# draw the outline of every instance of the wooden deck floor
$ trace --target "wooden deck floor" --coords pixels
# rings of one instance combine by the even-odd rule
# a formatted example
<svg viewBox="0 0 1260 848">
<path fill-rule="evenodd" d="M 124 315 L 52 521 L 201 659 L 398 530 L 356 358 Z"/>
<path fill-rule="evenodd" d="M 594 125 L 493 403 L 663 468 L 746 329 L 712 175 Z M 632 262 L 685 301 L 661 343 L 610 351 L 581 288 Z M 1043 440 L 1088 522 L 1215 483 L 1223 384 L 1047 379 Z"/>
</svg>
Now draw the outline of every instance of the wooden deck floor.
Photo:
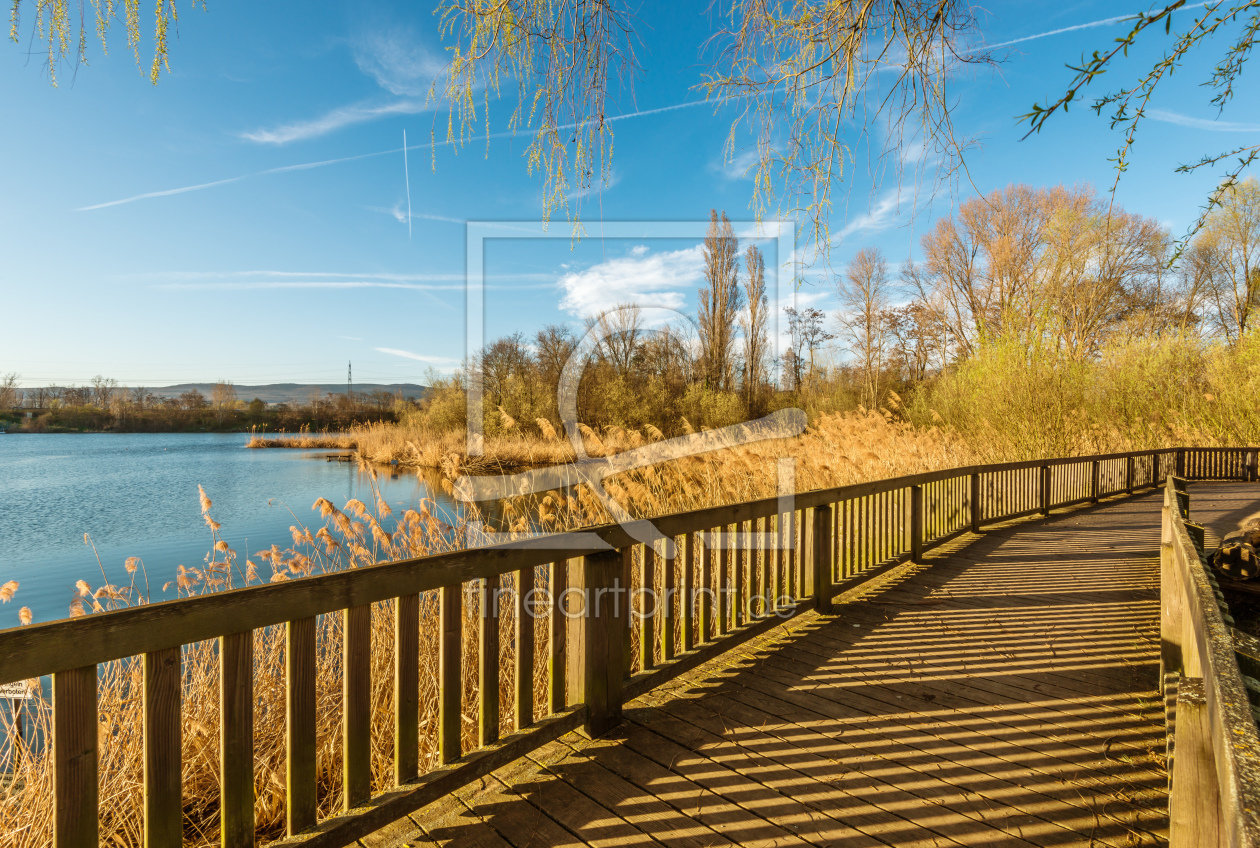
<svg viewBox="0 0 1260 848">
<path fill-rule="evenodd" d="M 1167 829 L 1162 705 L 1156 696 L 1158 661 L 1158 531 L 1160 494 L 1001 527 L 937 551 L 926 566 L 905 568 L 824 619 L 808 614 L 630 704 L 622 727 L 596 742 L 571 735 L 363 841 L 367 846 L 423 845 L 540 848 L 544 846 L 905 846 L 1119 846 L 1163 844 Z"/>
</svg>

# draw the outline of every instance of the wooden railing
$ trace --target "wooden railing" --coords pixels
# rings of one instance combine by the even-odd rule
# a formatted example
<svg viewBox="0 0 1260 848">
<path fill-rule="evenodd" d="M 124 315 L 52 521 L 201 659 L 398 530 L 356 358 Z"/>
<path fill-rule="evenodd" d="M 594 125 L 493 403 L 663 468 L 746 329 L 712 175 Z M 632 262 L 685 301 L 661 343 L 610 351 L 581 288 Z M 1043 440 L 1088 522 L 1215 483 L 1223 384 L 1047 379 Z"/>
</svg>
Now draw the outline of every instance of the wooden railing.
<svg viewBox="0 0 1260 848">
<path fill-rule="evenodd" d="M 1173 478 L 1174 485 L 1166 486 L 1163 510 L 1161 558 L 1161 664 L 1169 726 L 1170 847 L 1175 848 L 1253 848 L 1260 845 L 1260 735 L 1239 663 L 1250 639 L 1233 628 L 1213 575 L 1202 559 L 1202 529 L 1188 523 L 1190 497 L 1183 479 Z M 1249 472 L 1229 453 L 1197 451 L 1178 466 L 1197 474 L 1228 475 L 1255 480 L 1254 464 Z"/>
<path fill-rule="evenodd" d="M 969 530 L 1000 521 L 1155 486 L 1171 472 L 1256 479 L 1256 449 L 1186 449 L 1010 463 L 945 470 L 667 516 L 631 527 L 613 525 L 202 596 L 0 631 L 0 684 L 52 675 L 51 755 L 54 769 L 54 843 L 61 848 L 98 844 L 98 664 L 143 656 L 144 824 L 146 846 L 177 846 L 181 840 L 181 646 L 216 639 L 219 664 L 221 842 L 229 848 L 254 845 L 253 633 L 263 628 L 284 627 L 288 845 L 343 846 L 576 728 L 599 735 L 619 721 L 623 702 L 807 609 L 830 613 L 834 596 Z M 316 616 L 342 615 L 342 813 L 316 821 Z M 372 604 L 394 604 L 393 788 L 372 795 L 370 777 Z M 476 747 L 465 751 L 461 703 L 464 604 L 480 615 Z M 437 716 L 419 715 L 419 633 L 423 605 L 436 605 L 439 627 Z M 516 632 L 501 646 L 493 594 L 507 574 L 518 588 L 544 584 L 553 590 L 543 610 L 527 610 L 524 593 L 514 595 Z M 504 660 L 514 673 L 513 733 L 500 739 L 500 667 Z M 418 745 L 421 723 L 436 720 L 439 766 L 421 775 Z M 532 683 L 536 663 L 546 663 L 547 717 L 535 716 Z M 665 602 L 631 611 L 626 591 L 636 595 L 649 588 Z M 538 614 L 547 618 L 545 652 L 535 651 L 533 621 Z M 654 527 L 655 543 L 643 544 L 643 532 Z"/>
</svg>

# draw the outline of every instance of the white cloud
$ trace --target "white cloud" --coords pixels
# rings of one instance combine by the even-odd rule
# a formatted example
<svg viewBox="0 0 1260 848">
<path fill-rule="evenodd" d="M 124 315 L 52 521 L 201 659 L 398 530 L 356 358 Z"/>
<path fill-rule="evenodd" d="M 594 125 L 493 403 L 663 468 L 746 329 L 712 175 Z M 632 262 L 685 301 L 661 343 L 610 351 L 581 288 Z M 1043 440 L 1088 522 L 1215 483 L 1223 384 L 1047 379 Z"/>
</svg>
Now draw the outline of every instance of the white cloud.
<svg viewBox="0 0 1260 848">
<path fill-rule="evenodd" d="M 384 117 L 403 114 L 415 114 L 426 111 L 428 106 L 423 99 L 406 99 L 383 104 L 360 103 L 336 108 L 314 119 L 292 122 L 269 129 L 262 129 L 240 133 L 241 137 L 257 143 L 283 145 L 322 136 L 351 125 L 372 121 Z"/>
<path fill-rule="evenodd" d="M 754 176 L 755 168 L 759 161 L 759 155 L 757 150 L 753 148 L 742 152 L 728 160 L 724 156 L 719 169 L 726 178 L 732 180 L 739 180 L 750 179 Z"/>
<path fill-rule="evenodd" d="M 878 232 L 895 226 L 900 218 L 900 200 L 898 191 L 894 189 L 885 192 L 868 212 L 849 221 L 841 231 L 832 238 L 832 245 L 842 244 L 847 238 L 860 233 Z"/>
<path fill-rule="evenodd" d="M 419 354 L 410 351 L 399 349 L 379 347 L 373 349 L 377 352 L 434 365 L 443 365 L 456 364 L 460 360 L 452 358 Z"/>
<path fill-rule="evenodd" d="M 680 310 L 686 303 L 686 290 L 693 290 L 703 275 L 703 259 L 701 246 L 653 254 L 633 248 L 629 255 L 604 261 L 585 270 L 566 274 L 557 283 L 563 293 L 559 307 L 578 317 L 593 317 L 621 303 L 635 303 L 641 306 L 655 306 Z"/>
<path fill-rule="evenodd" d="M 1190 128 L 1219 132 L 1234 132 L 1255 133 L 1260 132 L 1260 125 L 1196 118 L 1165 110 L 1151 109 L 1144 113 L 1145 117 L 1158 122 L 1169 123 Z"/>
<path fill-rule="evenodd" d="M 396 25 L 375 26 L 354 40 L 352 46 L 355 61 L 361 71 L 374 78 L 378 85 L 396 96 L 422 96 L 428 93 L 432 85 L 445 72 L 446 64 L 423 46 L 413 31 Z"/>
</svg>

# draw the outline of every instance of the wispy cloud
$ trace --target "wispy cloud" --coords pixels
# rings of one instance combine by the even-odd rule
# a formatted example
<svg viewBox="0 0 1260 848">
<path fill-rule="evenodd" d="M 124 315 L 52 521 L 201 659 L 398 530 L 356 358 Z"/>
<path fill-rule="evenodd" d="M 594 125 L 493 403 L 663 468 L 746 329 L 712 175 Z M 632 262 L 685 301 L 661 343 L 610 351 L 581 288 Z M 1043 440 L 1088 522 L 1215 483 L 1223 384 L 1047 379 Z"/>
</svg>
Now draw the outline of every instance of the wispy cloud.
<svg viewBox="0 0 1260 848">
<path fill-rule="evenodd" d="M 324 167 L 374 157 L 401 154 L 401 147 L 344 157 L 272 168 L 213 181 L 164 190 L 147 192 L 115 200 L 79 207 L 75 211 L 89 211 L 121 205 L 144 200 L 171 196 L 229 184 L 253 178 L 276 174 Z M 614 122 L 704 106 L 715 107 L 710 101 L 691 101 L 669 106 L 643 110 L 609 118 L 607 122 Z M 506 138 L 532 134 L 534 129 L 520 129 L 487 134 L 479 138 Z M 451 145 L 451 142 L 445 140 L 407 146 L 407 150 L 422 150 Z M 558 130 L 573 129 L 573 124 L 559 125 Z"/>
<path fill-rule="evenodd" d="M 462 282 L 457 284 L 426 284 L 359 280 L 331 281 L 296 280 L 292 281 L 266 280 L 257 281 L 225 282 L 179 282 L 160 284 L 153 286 L 159 289 L 182 290 L 210 290 L 233 291 L 277 289 L 337 290 L 342 289 L 392 289 L 431 292 L 464 290 L 465 286 Z"/>
<path fill-rule="evenodd" d="M 355 61 L 361 71 L 370 76 L 385 90 L 400 96 L 423 96 L 446 69 L 446 64 L 425 47 L 413 30 L 392 24 L 383 26 L 373 26 L 352 40 L 352 47 Z"/>
<path fill-rule="evenodd" d="M 869 211 L 849 221 L 841 231 L 833 237 L 832 244 L 840 245 L 848 238 L 860 233 L 878 232 L 895 226 L 900 219 L 901 202 L 898 191 L 894 189 L 884 192 Z"/>
<path fill-rule="evenodd" d="M 363 123 L 394 115 L 410 115 L 426 111 L 429 107 L 423 99 L 409 99 L 380 104 L 361 103 L 337 108 L 313 119 L 291 122 L 268 129 L 241 132 L 239 137 L 262 144 L 283 145 L 322 136 L 351 125 Z"/>
<path fill-rule="evenodd" d="M 993 44 L 982 45 L 967 52 L 976 52 L 1001 48 L 1030 41 L 1076 31 L 1112 25 L 1118 23 L 1137 19 L 1135 14 L 1127 14 L 1056 29 Z M 1180 12 L 1203 7 L 1206 3 L 1196 3 L 1181 7 Z"/>
<path fill-rule="evenodd" d="M 401 349 L 379 347 L 375 347 L 375 351 L 389 355 L 395 356 L 434 365 L 446 365 L 457 364 L 460 360 L 453 358 L 420 354 Z"/>
<path fill-rule="evenodd" d="M 652 254 L 642 246 L 633 247 L 627 255 L 607 260 L 584 270 L 565 274 L 557 283 L 562 292 L 560 308 L 578 317 L 592 317 L 625 302 L 680 310 L 686 303 L 686 291 L 694 289 L 703 274 L 703 259 L 701 245 L 688 248 Z"/>
<path fill-rule="evenodd" d="M 1170 111 L 1157 109 L 1151 109 L 1144 112 L 1145 117 L 1154 121 L 1173 124 L 1190 128 L 1218 132 L 1232 132 L 1255 133 L 1260 132 L 1260 124 L 1249 124 L 1197 118 Z"/>
<path fill-rule="evenodd" d="M 151 281 L 151 287 L 160 290 L 210 291 L 283 290 L 321 290 L 388 289 L 422 292 L 463 292 L 466 288 L 466 276 L 460 273 L 419 274 L 311 272 L 264 270 L 219 272 L 176 271 L 129 275 L 124 278 Z M 486 287 L 493 289 L 554 289 L 554 275 L 542 273 L 522 273 L 518 274 L 488 275 Z"/>
<path fill-rule="evenodd" d="M 748 149 L 729 159 L 724 156 L 716 168 L 726 179 L 737 180 L 751 179 L 754 174 L 754 169 L 759 160 L 759 155 L 756 149 Z"/>
</svg>

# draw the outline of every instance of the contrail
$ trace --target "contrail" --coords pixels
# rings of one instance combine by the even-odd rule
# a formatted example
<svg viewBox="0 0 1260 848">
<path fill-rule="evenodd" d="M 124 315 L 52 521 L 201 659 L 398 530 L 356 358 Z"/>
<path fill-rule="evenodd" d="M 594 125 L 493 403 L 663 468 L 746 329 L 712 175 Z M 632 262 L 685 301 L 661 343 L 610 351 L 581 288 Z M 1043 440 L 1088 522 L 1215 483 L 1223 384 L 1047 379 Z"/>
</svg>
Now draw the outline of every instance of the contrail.
<svg viewBox="0 0 1260 848">
<path fill-rule="evenodd" d="M 120 199 L 77 208 L 76 211 L 90 211 L 155 198 L 197 191 L 253 178 L 292 171 L 319 168 L 374 157 L 397 154 L 398 148 L 344 157 L 278 167 L 199 184 L 158 191 L 148 192 Z M 608 123 L 708 105 L 719 107 L 723 101 L 699 100 L 634 112 L 607 118 Z M 404 141 L 403 152 L 405 157 L 407 150 L 420 150 L 452 145 L 451 141 L 440 141 L 408 146 Z M 532 133 L 535 129 L 522 129 L 487 134 L 479 137 L 490 138 L 512 137 Z M 556 127 L 556 130 L 572 129 L 578 126 L 575 122 Z"/>
<path fill-rule="evenodd" d="M 404 127 L 403 132 L 403 144 L 404 166 L 405 180 L 407 203 L 407 217 L 409 238 L 409 242 L 412 237 L 412 217 L 409 186 L 409 174 L 407 158 L 407 150 L 406 133 Z"/>
<path fill-rule="evenodd" d="M 1099 27 L 1136 19 L 1136 15 L 1131 14 L 1118 16 L 1044 32 L 990 45 L 983 45 L 968 52 L 1001 48 L 1029 41 L 1080 30 Z M 1207 3 L 1197 3 L 1180 7 L 1177 11 L 1181 11 L 1204 7 Z"/>
</svg>

